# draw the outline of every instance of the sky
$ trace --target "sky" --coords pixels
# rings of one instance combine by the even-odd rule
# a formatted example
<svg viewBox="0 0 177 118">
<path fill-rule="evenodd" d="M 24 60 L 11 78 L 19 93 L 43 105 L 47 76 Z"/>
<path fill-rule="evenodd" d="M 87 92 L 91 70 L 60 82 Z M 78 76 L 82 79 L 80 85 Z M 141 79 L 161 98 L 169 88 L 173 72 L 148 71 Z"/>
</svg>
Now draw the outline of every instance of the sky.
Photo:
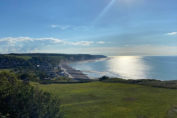
<svg viewBox="0 0 177 118">
<path fill-rule="evenodd" d="M 137 56 L 148 55 L 177 55 L 177 0 L 0 0 L 0 53 L 51 53 L 84 54 L 101 54 L 110 56 L 129 55 Z"/>
</svg>

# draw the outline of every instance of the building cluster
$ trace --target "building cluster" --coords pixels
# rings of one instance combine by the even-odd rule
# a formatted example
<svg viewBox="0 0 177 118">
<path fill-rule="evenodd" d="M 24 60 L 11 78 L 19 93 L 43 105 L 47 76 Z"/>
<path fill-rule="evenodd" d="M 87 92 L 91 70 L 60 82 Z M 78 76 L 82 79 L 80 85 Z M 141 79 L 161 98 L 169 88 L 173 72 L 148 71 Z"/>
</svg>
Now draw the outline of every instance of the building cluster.
<svg viewBox="0 0 177 118">
<path fill-rule="evenodd" d="M 55 78 L 60 76 L 60 70 L 59 66 L 53 66 L 52 64 L 48 63 L 42 63 L 44 64 L 40 64 L 36 65 L 37 68 L 42 71 L 47 75 L 46 78 L 43 79 L 50 79 Z"/>
<path fill-rule="evenodd" d="M 70 78 L 74 80 L 84 80 L 82 79 L 87 80 L 89 79 L 89 78 L 79 70 L 74 69 L 66 64 L 62 64 L 58 67 L 60 67 L 62 73 L 64 73 Z"/>
</svg>

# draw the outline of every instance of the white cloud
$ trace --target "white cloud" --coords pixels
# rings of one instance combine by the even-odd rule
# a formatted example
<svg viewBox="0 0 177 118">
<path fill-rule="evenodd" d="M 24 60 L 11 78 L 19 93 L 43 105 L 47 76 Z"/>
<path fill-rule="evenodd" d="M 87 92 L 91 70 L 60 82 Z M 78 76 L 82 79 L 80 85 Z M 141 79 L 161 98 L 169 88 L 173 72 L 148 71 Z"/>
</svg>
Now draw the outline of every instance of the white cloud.
<svg viewBox="0 0 177 118">
<path fill-rule="evenodd" d="M 56 50 L 52 50 L 51 52 L 55 51 L 56 52 L 71 53 L 76 53 L 76 52 L 84 54 L 84 53 L 91 54 L 100 54 L 110 56 L 166 56 L 177 55 L 177 47 L 175 46 L 168 46 L 160 45 L 162 46 L 156 45 L 140 45 L 134 46 L 128 45 L 130 46 L 112 47 L 94 47 L 90 48 L 88 47 L 76 48 L 70 47 L 66 49 Z"/>
<path fill-rule="evenodd" d="M 53 24 L 49 27 L 53 28 L 57 28 L 62 30 L 66 30 L 70 28 L 72 26 L 68 25 L 59 25 Z"/>
<path fill-rule="evenodd" d="M 92 41 L 80 41 L 76 42 L 71 42 L 71 45 L 79 46 L 77 45 L 84 46 L 89 46 L 95 42 Z"/>
<path fill-rule="evenodd" d="M 58 26 L 59 25 L 55 25 L 53 24 L 49 26 L 52 28 L 57 28 Z"/>
<path fill-rule="evenodd" d="M 95 54 L 114 55 L 162 55 L 177 55 L 177 46 L 167 46 L 161 45 L 163 46 L 157 45 L 132 45 L 116 47 L 96 46 L 99 44 L 101 45 L 108 42 L 100 41 L 74 41 L 76 42 L 71 41 L 67 41 L 62 39 L 54 38 L 39 38 L 21 37 L 8 37 L 4 38 L 0 38 L 0 53 L 18 53 L 35 52 L 39 52 L 58 53 L 86 53 Z M 93 44 L 94 46 L 90 48 Z"/>
<path fill-rule="evenodd" d="M 77 45 L 84 46 L 89 46 L 93 44 L 101 44 L 99 45 L 104 44 L 106 43 L 103 41 L 93 42 L 95 41 L 78 41 L 76 42 L 70 42 L 71 45 L 79 46 Z"/>
<path fill-rule="evenodd" d="M 177 32 L 169 32 L 171 33 L 168 33 L 166 34 L 170 36 L 177 35 Z"/>
<path fill-rule="evenodd" d="M 98 41 L 97 44 L 105 44 L 105 42 L 103 41 Z"/>
<path fill-rule="evenodd" d="M 70 29 L 68 30 L 79 31 L 88 31 L 93 29 L 95 27 L 93 26 L 79 25 L 78 26 L 72 25 L 61 25 L 53 24 L 49 26 L 54 29 L 66 30 Z"/>
<path fill-rule="evenodd" d="M 87 47 L 95 44 L 96 45 L 100 45 L 104 43 L 103 41 L 96 42 L 92 41 L 67 41 L 63 39 L 55 38 L 51 37 L 47 38 L 40 38 L 22 37 L 6 37 L 4 38 L 0 38 L 0 53 L 4 53 L 21 52 L 30 52 L 36 50 L 42 50 L 47 49 L 48 51 L 48 47 L 53 48 L 51 49 L 60 48 L 65 48 L 65 49 L 72 46 L 77 46 Z M 76 48 L 78 47 L 74 47 Z"/>
<path fill-rule="evenodd" d="M 60 44 L 60 45 L 65 43 L 64 42 L 64 41 L 60 39 L 56 38 L 39 38 L 23 37 L 7 37 L 3 38 L 0 38 L 0 53 L 4 53 L 21 52 L 30 52 L 35 49 L 39 49 L 43 47 L 45 47 L 49 45 Z"/>
<path fill-rule="evenodd" d="M 63 39 L 55 38 L 51 37 L 47 38 L 39 38 L 23 37 L 7 37 L 3 38 L 0 38 L 0 42 L 1 44 L 3 43 L 7 43 L 13 45 L 17 43 L 24 42 L 29 42 L 27 43 L 39 41 L 42 42 L 40 43 L 45 42 L 57 44 L 55 43 L 63 44 L 72 45 L 79 46 L 77 45 L 84 46 L 89 46 L 93 44 L 105 44 L 105 42 L 103 41 L 93 42 L 95 41 L 74 41 L 76 42 L 70 41 L 66 41 Z"/>
<path fill-rule="evenodd" d="M 20 42 L 27 42 L 42 41 L 50 41 L 54 43 L 62 43 L 63 41 L 63 40 L 56 38 L 51 38 L 53 37 L 47 38 L 37 38 L 23 37 L 4 37 L 6 38 L 2 38 L 1 37 L 0 42 L 8 42 L 10 44 L 14 44 Z"/>
</svg>

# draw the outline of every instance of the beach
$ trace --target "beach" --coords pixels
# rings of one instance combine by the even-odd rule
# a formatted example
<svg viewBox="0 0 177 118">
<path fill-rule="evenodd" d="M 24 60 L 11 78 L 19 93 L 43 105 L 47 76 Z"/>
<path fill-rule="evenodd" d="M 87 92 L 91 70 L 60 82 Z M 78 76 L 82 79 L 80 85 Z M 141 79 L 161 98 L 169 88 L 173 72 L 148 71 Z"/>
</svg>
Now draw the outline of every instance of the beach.
<svg viewBox="0 0 177 118">
<path fill-rule="evenodd" d="M 77 70 L 73 68 L 67 64 L 60 64 L 59 66 L 64 74 L 66 75 L 73 80 L 89 80 L 90 78 L 85 74 L 81 71 L 79 70 Z"/>
</svg>

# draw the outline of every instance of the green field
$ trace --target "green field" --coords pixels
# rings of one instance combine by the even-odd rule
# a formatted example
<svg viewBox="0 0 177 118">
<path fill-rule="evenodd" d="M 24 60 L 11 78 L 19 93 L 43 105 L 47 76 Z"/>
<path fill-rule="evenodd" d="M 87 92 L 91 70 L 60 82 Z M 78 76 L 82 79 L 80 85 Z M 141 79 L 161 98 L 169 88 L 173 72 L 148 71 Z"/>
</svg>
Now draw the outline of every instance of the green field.
<svg viewBox="0 0 177 118">
<path fill-rule="evenodd" d="M 94 82 L 89 83 L 73 84 L 56 84 L 44 85 L 32 83 L 42 89 L 55 95 L 61 99 L 62 107 L 65 118 L 177 118 L 176 116 L 177 108 L 176 109 L 177 103 L 177 90 L 173 89 L 156 88 L 145 86 L 129 84 L 114 83 Z"/>
</svg>

